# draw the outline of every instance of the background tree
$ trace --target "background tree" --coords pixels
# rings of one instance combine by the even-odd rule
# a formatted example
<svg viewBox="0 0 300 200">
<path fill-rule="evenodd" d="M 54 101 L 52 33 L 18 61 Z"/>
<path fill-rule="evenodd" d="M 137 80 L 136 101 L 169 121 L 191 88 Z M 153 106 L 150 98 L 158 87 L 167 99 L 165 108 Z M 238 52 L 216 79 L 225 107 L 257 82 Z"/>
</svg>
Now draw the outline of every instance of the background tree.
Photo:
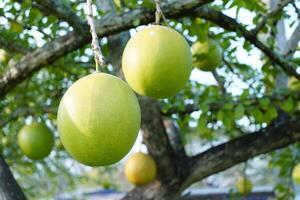
<svg viewBox="0 0 300 200">
<path fill-rule="evenodd" d="M 143 142 L 158 165 L 158 175 L 156 180 L 147 186 L 134 188 L 124 199 L 176 199 L 184 189 L 208 176 L 224 170 L 262 154 L 272 168 L 279 168 L 282 179 L 278 182 L 277 193 L 279 199 L 292 198 L 290 174 L 293 166 L 300 158 L 297 144 L 291 145 L 300 139 L 300 120 L 298 108 L 299 91 L 286 87 L 288 77 L 300 78 L 297 69 L 300 61 L 298 44 L 300 37 L 299 2 L 291 0 L 275 0 L 265 3 L 258 1 L 227 0 L 222 2 L 210 0 L 164 0 L 161 7 L 168 20 L 168 25 L 180 32 L 192 43 L 196 40 L 205 41 L 208 35 L 218 41 L 224 50 L 223 65 L 212 74 L 217 84 L 202 84 L 195 80 L 191 80 L 185 89 L 172 98 L 163 100 L 155 100 L 144 97 L 139 97 L 142 114 L 142 124 Z M 6 163 L 7 162 L 27 196 L 34 196 L 36 183 L 45 183 L 45 192 L 53 190 L 42 178 L 61 183 L 61 178 L 55 175 L 55 171 L 63 172 L 68 186 L 85 182 L 86 178 L 78 174 L 76 170 L 67 171 L 73 166 L 65 152 L 56 151 L 49 158 L 39 162 L 33 162 L 23 157 L 15 142 L 17 132 L 24 123 L 33 119 L 46 121 L 47 125 L 55 131 L 56 127 L 56 113 L 59 101 L 65 90 L 77 79 L 93 71 L 94 67 L 92 52 L 89 45 L 90 35 L 84 12 L 85 1 L 32 0 L 15 1 L 5 0 L 0 3 L 0 46 L 2 50 L 0 74 L 0 124 L 3 135 L 11 143 L 3 151 L 0 161 L 1 174 L 0 195 L 3 199 L 26 199 L 14 180 Z M 102 70 L 122 77 L 120 61 L 123 48 L 129 37 L 129 29 L 154 22 L 155 7 L 153 1 L 115 0 L 116 1 L 95 0 L 98 13 L 96 22 L 97 32 L 109 66 Z M 191 137 L 198 138 L 202 145 L 213 145 L 199 153 L 190 152 L 187 147 Z M 261 53 L 260 62 L 250 63 L 242 59 L 238 53 L 241 46 L 248 55 Z M 211 74 L 199 73 L 198 81 Z M 291 32 L 289 37 L 285 37 L 284 26 Z M 24 174 L 33 174 L 24 180 Z M 245 13 L 249 19 L 245 20 Z"/>
</svg>

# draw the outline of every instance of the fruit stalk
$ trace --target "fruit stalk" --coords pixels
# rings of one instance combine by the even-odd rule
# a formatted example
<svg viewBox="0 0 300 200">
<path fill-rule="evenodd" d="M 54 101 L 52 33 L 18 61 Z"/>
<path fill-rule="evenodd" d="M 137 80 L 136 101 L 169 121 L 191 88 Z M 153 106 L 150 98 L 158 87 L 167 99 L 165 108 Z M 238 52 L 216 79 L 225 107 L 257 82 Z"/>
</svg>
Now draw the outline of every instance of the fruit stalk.
<svg viewBox="0 0 300 200">
<path fill-rule="evenodd" d="M 94 52 L 95 61 L 96 65 L 96 71 L 99 72 L 99 66 L 101 66 L 105 65 L 104 57 L 101 51 L 100 45 L 99 44 L 99 40 L 96 31 L 93 15 L 92 4 L 91 0 L 87 0 L 87 20 L 90 27 L 90 31 L 92 36 L 92 41 L 91 46 Z"/>
<path fill-rule="evenodd" d="M 165 22 L 166 20 L 166 19 L 161 9 L 160 4 L 161 3 L 160 0 L 155 0 L 156 10 L 155 17 L 156 21 L 155 19 L 155 24 L 159 25 L 160 23 L 160 19 L 162 18 Z"/>
</svg>

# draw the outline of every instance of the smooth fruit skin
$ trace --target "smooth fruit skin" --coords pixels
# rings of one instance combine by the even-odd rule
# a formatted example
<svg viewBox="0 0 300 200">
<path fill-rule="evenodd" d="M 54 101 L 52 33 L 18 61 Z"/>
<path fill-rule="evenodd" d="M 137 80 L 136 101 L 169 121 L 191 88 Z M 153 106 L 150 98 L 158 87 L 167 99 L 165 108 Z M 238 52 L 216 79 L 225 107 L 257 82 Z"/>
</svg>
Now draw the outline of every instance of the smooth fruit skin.
<svg viewBox="0 0 300 200">
<path fill-rule="evenodd" d="M 145 154 L 140 152 L 132 155 L 127 161 L 125 165 L 125 175 L 128 181 L 133 184 L 136 185 L 145 185 L 149 183 L 155 179 L 156 175 L 156 164 L 152 157 L 147 154 Z"/>
<path fill-rule="evenodd" d="M 292 177 L 295 182 L 300 185 L 300 164 L 297 164 L 294 168 L 292 173 Z"/>
<path fill-rule="evenodd" d="M 201 42 L 197 41 L 197 42 L 193 44 L 192 48 L 193 60 L 193 65 L 199 69 L 205 71 L 212 71 L 214 70 L 222 64 L 222 50 L 219 44 L 215 41 L 211 39 L 207 39 L 205 42 Z"/>
<path fill-rule="evenodd" d="M 192 68 L 192 58 L 190 48 L 184 37 L 176 31 L 167 27 L 155 25 L 151 25 L 138 32 L 138 33 L 129 40 L 124 50 L 122 60 L 122 66 L 126 81 L 133 89 L 133 90 L 142 95 L 157 98 L 166 98 L 174 95 L 185 86 L 189 78 Z"/>
<path fill-rule="evenodd" d="M 29 158 L 34 160 L 38 160 L 43 158 L 49 155 L 54 145 L 54 136 L 50 129 L 43 123 L 38 123 L 34 122 L 29 125 L 25 125 L 20 131 L 18 134 L 18 143 L 20 148 L 25 155 Z"/>
<path fill-rule="evenodd" d="M 239 193 L 243 195 L 249 195 L 247 194 L 251 193 L 253 186 L 252 182 L 248 179 L 245 177 L 241 177 L 241 179 L 240 177 L 236 183 L 236 186 Z"/>
<path fill-rule="evenodd" d="M 117 162 L 123 158 L 129 151 L 132 147 L 136 139 L 140 126 L 140 122 L 141 118 L 140 109 L 136 96 L 128 85 L 120 79 L 111 75 L 103 73 L 96 73 L 84 77 L 75 82 L 65 93 L 59 105 L 57 121 L 61 141 L 67 152 L 78 161 L 86 165 L 93 166 L 100 166 L 109 165 Z"/>
</svg>

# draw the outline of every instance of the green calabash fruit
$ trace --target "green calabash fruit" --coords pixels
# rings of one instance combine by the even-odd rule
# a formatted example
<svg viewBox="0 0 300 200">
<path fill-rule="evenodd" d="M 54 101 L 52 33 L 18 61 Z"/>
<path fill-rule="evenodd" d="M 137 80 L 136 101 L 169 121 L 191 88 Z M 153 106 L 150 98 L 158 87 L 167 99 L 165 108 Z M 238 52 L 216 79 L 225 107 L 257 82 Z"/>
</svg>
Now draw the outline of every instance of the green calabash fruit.
<svg viewBox="0 0 300 200">
<path fill-rule="evenodd" d="M 122 62 L 122 66 L 126 81 L 133 89 L 133 90 L 142 95 L 157 98 L 166 98 L 175 95 L 178 91 L 184 87 L 188 80 L 192 69 L 192 58 L 190 48 L 184 37 L 173 29 L 167 27 L 155 25 L 152 25 L 139 32 L 129 40 L 123 53 Z"/>
<path fill-rule="evenodd" d="M 111 75 L 103 73 L 95 73 L 82 78 L 75 82 L 65 93 L 59 105 L 57 121 L 61 141 L 67 152 L 78 161 L 86 165 L 93 166 L 101 166 L 113 164 L 122 159 L 129 151 L 132 147 L 136 139 L 140 126 L 140 108 L 136 97 L 130 87 L 120 79 Z"/>
<path fill-rule="evenodd" d="M 54 145 L 54 136 L 50 129 L 44 124 L 42 123 L 38 123 L 34 122 L 29 125 L 25 125 L 20 131 L 18 134 L 18 143 L 20 148 L 25 155 L 29 158 L 34 160 L 38 160 L 43 158 L 49 155 Z"/>
<path fill-rule="evenodd" d="M 201 42 L 197 41 L 197 42 L 193 44 L 192 48 L 193 60 L 193 65 L 199 69 L 205 71 L 212 71 L 214 70 L 222 64 L 222 50 L 220 46 L 216 41 L 211 39 L 207 39 L 205 42 Z"/>
</svg>

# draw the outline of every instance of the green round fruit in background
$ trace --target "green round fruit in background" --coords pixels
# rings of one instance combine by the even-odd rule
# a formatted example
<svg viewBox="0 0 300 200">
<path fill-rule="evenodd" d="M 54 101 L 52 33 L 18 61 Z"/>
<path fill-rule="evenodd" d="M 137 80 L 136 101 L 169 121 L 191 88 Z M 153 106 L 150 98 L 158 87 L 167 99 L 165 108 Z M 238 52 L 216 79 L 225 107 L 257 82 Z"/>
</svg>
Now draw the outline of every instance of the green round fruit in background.
<svg viewBox="0 0 300 200">
<path fill-rule="evenodd" d="M 241 179 L 240 177 L 236 183 L 236 186 L 239 193 L 243 195 L 247 195 L 251 193 L 253 186 L 252 182 L 248 179 L 245 177 L 241 177 Z"/>
<path fill-rule="evenodd" d="M 119 78 L 105 73 L 95 73 L 82 78 L 75 82 L 65 93 L 59 105 L 57 121 L 60 138 L 67 152 L 78 161 L 86 165 L 93 166 L 100 166 L 109 165 L 117 162 L 123 158 L 129 151 L 132 147 L 136 139 L 140 126 L 140 109 L 137 98 L 129 86 Z"/>
<path fill-rule="evenodd" d="M 32 159 L 34 160 L 38 160 L 43 158 L 49 155 L 54 145 L 54 137 L 51 131 L 45 124 L 33 122 L 29 125 L 25 125 L 20 131 L 18 135 L 18 143 L 22 151 L 27 157 Z"/>
<path fill-rule="evenodd" d="M 152 157 L 150 155 L 139 152 L 140 153 L 136 153 L 129 157 L 130 158 L 126 161 L 125 168 L 125 175 L 128 181 L 131 183 L 135 185 L 145 185 L 151 182 L 155 179 L 157 170 L 156 168 L 156 164 Z"/>
<path fill-rule="evenodd" d="M 288 81 L 288 88 L 292 91 L 300 91 L 300 81 L 295 77 L 293 76 L 289 78 Z"/>
<path fill-rule="evenodd" d="M 10 145 L 10 141 L 8 137 L 6 136 L 2 138 L 2 144 L 4 147 L 8 147 Z"/>
<path fill-rule="evenodd" d="M 294 168 L 292 173 L 292 177 L 295 182 L 300 185 L 300 164 L 297 164 Z"/>
<path fill-rule="evenodd" d="M 212 71 L 214 70 L 222 64 L 222 50 L 219 44 L 215 41 L 211 39 L 208 39 L 204 42 L 200 42 L 198 41 L 192 45 L 193 63 L 194 67 L 196 67 L 201 70 L 206 71 Z"/>
<path fill-rule="evenodd" d="M 124 50 L 122 60 L 122 66 L 125 78 L 129 85 L 139 94 L 156 98 L 166 98 L 175 95 L 178 91 L 184 87 L 188 80 L 192 69 L 192 58 L 190 48 L 184 37 L 176 31 L 167 27 L 155 25 L 151 25 L 138 32 L 138 33 L 129 40 Z"/>
</svg>

